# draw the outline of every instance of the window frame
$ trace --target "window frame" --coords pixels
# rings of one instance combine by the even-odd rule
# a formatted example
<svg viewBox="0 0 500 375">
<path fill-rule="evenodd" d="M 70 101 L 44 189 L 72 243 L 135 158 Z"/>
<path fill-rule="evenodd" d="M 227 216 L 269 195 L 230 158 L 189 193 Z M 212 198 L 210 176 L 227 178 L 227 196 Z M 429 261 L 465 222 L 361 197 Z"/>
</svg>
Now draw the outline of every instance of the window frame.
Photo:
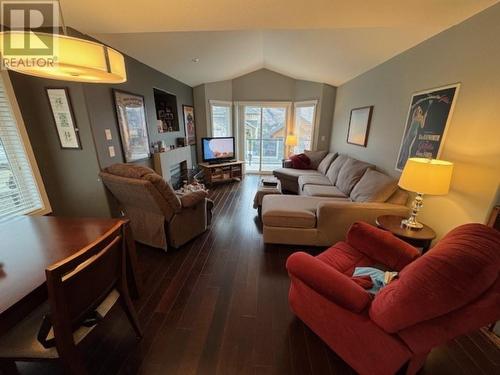
<svg viewBox="0 0 500 375">
<path fill-rule="evenodd" d="M 40 216 L 52 213 L 52 209 L 43 181 L 29 138 L 26 128 L 11 81 L 7 71 L 1 71 L 0 76 L 3 81 L 8 102 L 9 102 L 16 125 L 24 151 L 29 163 L 30 168 L 39 194 L 40 195 L 42 207 L 27 213 L 24 215 L 33 216 Z"/>
<path fill-rule="evenodd" d="M 233 107 L 233 102 L 231 101 L 213 100 L 209 100 L 210 127 L 209 129 L 210 133 L 209 132 L 210 136 L 214 136 L 213 110 L 213 106 L 225 107 L 229 108 L 230 134 L 225 136 L 233 137 L 235 136 L 234 123 L 233 118 L 234 114 Z"/>
</svg>

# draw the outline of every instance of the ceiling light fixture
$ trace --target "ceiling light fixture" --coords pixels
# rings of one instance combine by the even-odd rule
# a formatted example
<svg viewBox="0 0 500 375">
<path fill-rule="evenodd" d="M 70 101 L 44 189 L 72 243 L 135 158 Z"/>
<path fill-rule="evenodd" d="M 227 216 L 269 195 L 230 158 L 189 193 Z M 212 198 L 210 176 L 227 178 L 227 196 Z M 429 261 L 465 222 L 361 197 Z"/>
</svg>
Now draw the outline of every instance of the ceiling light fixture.
<svg viewBox="0 0 500 375">
<path fill-rule="evenodd" d="M 122 83 L 127 81 L 124 57 L 121 53 L 103 44 L 83 39 L 68 36 L 66 30 L 62 16 L 61 8 L 59 4 L 63 34 L 52 34 L 29 31 L 5 31 L 0 33 L 0 51 L 3 63 L 8 69 L 21 73 L 34 76 L 59 80 L 93 83 Z M 53 45 L 53 57 L 52 61 L 46 56 L 38 56 L 25 49 L 25 40 L 34 40 L 38 43 L 38 47 Z M 11 47 L 7 50 L 6 46 Z"/>
<path fill-rule="evenodd" d="M 197 58 L 192 58 L 192 62 L 197 63 L 201 60 L 200 59 L 196 57 Z"/>
</svg>

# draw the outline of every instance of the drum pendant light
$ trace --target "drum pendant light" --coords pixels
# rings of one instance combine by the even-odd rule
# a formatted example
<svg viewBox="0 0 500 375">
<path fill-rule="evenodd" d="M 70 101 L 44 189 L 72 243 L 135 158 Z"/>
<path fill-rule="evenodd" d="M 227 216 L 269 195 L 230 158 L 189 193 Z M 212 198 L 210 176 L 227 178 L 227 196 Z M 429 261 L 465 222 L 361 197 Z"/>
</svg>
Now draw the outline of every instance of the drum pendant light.
<svg viewBox="0 0 500 375">
<path fill-rule="evenodd" d="M 79 38 L 67 36 L 63 20 L 63 34 L 52 34 L 29 31 L 5 31 L 0 33 L 0 52 L 2 56 L 3 65 L 7 68 L 28 75 L 59 80 L 94 83 L 122 83 L 127 81 L 125 62 L 123 55 L 117 51 L 103 44 Z M 53 50 L 53 57 L 52 61 L 45 56 L 15 55 L 11 53 L 18 46 L 17 50 L 21 50 L 27 38 L 34 38 L 42 45 L 50 40 Z M 7 44 L 11 47 L 10 55 L 3 50 Z"/>
</svg>

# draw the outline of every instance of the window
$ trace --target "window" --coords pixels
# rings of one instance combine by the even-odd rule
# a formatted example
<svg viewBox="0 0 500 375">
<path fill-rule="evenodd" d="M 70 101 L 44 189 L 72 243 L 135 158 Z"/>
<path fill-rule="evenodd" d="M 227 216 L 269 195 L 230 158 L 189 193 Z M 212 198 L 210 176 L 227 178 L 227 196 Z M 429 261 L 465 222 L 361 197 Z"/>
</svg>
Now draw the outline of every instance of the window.
<svg viewBox="0 0 500 375">
<path fill-rule="evenodd" d="M 210 101 L 211 115 L 212 137 L 225 137 L 232 136 L 232 102 Z"/>
<path fill-rule="evenodd" d="M 317 102 L 315 101 L 309 101 L 307 102 L 298 102 L 294 104 L 294 133 L 297 137 L 297 145 L 293 148 L 293 153 L 300 153 L 306 150 L 311 150 L 313 147 L 316 108 Z"/>
<path fill-rule="evenodd" d="M 0 222 L 21 215 L 37 213 L 49 213 L 50 209 L 33 156 L 22 121 L 16 121 L 21 118 L 10 83 L 7 73 L 2 73 L 0 77 Z"/>
</svg>

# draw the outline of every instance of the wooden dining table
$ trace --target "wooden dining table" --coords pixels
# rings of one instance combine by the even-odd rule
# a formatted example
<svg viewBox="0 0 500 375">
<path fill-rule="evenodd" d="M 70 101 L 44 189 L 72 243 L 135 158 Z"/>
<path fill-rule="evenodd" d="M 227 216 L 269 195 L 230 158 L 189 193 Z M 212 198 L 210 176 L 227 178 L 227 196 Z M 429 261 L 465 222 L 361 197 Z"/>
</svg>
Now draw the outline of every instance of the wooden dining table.
<svg viewBox="0 0 500 375">
<path fill-rule="evenodd" d="M 41 303 L 47 299 L 47 293 L 45 271 L 47 267 L 72 255 L 93 242 L 117 224 L 122 223 L 126 225 L 125 238 L 127 245 L 127 277 L 131 295 L 137 297 L 139 293 L 140 287 L 137 277 L 137 264 L 135 246 L 127 221 L 123 219 L 95 218 L 66 218 L 50 216 L 23 216 L 0 225 L 0 335 Z"/>
</svg>

